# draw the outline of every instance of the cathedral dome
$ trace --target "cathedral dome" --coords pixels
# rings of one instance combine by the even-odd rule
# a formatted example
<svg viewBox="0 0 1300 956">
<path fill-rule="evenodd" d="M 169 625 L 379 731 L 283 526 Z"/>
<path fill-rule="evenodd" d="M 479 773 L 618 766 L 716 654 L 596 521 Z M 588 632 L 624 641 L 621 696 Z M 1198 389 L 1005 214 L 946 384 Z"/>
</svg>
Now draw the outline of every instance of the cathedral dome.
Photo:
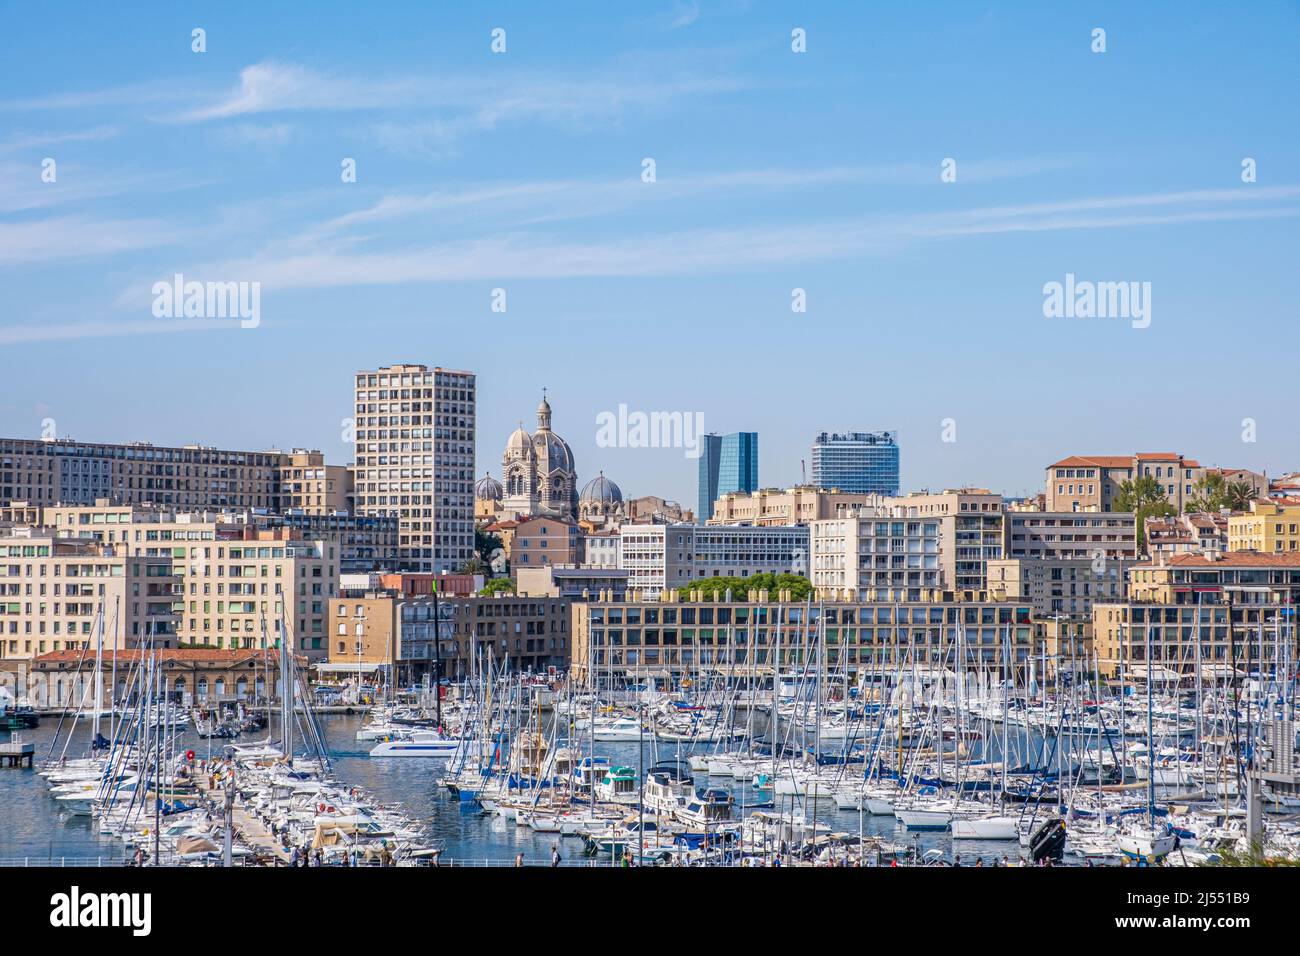
<svg viewBox="0 0 1300 956">
<path fill-rule="evenodd" d="M 547 463 L 547 467 L 550 472 L 561 470 L 569 472 L 575 472 L 574 458 L 571 450 L 566 441 L 555 433 L 548 430 L 539 432 L 533 436 L 533 443 L 539 458 Z"/>
<path fill-rule="evenodd" d="M 509 437 L 505 451 L 508 458 L 514 452 L 530 458 L 533 453 L 533 439 L 520 425 Z"/>
<path fill-rule="evenodd" d="M 616 483 L 605 477 L 602 471 L 598 476 L 586 484 L 580 493 L 580 503 L 610 504 L 623 502 L 621 491 Z"/>
<path fill-rule="evenodd" d="M 476 482 L 474 487 L 475 499 L 499 501 L 503 497 L 503 486 L 488 473 Z"/>
</svg>

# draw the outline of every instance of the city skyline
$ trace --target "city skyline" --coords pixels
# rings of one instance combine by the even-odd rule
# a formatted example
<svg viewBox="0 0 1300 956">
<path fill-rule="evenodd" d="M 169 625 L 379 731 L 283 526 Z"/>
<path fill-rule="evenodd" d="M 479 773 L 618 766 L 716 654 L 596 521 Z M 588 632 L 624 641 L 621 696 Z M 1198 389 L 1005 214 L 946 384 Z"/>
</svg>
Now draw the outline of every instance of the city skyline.
<svg viewBox="0 0 1300 956">
<path fill-rule="evenodd" d="M 597 417 L 619 408 L 702 414 L 706 432 L 760 431 L 764 485 L 794 485 L 818 431 L 894 428 L 903 437 L 902 488 L 981 486 L 1020 496 L 1040 488 L 1042 467 L 1066 454 L 1122 454 L 1175 447 L 1209 465 L 1280 473 L 1292 467 L 1286 377 L 1270 374 L 1255 345 L 1295 311 L 1289 286 L 1300 191 L 1286 161 L 1297 145 L 1284 94 L 1297 78 L 1287 41 L 1297 16 L 1287 4 L 1259 5 L 1250 21 L 1210 8 L 1186 20 L 1105 3 L 1083 12 L 937 5 L 923 28 L 904 11 L 787 10 L 720 1 L 615 14 L 593 4 L 557 16 L 510 4 L 490 11 L 370 11 L 364 23 L 327 8 L 307 20 L 273 12 L 81 10 L 79 34 L 50 36 L 42 12 L 13 7 L 3 45 L 11 77 L 0 110 L 0 264 L 11 306 L 0 323 L 6 395 L 0 402 L 0 435 L 39 438 L 47 418 L 61 437 L 231 448 L 318 446 L 332 463 L 353 460 L 339 423 L 350 415 L 346 378 L 397 361 L 473 370 L 480 383 L 475 472 L 495 469 L 502 442 L 547 386 L 583 478 L 603 471 L 629 492 L 693 502 L 696 464 L 678 449 L 600 446 Z M 185 280 L 260 283 L 258 324 L 154 316 L 152 284 Z M 1150 284 L 1144 321 L 1044 317 L 1044 287 L 1079 282 Z M 491 52 L 495 28 L 506 29 L 506 52 Z M 619 343 L 629 329 L 650 360 Z M 794 28 L 806 31 L 806 53 L 791 49 Z M 1105 53 L 1091 50 L 1095 28 L 1106 29 Z M 345 160 L 355 160 L 356 183 L 340 181 Z M 205 30 L 205 52 L 192 51 L 193 29 Z M 56 160 L 57 179 L 42 181 L 44 160 Z"/>
</svg>

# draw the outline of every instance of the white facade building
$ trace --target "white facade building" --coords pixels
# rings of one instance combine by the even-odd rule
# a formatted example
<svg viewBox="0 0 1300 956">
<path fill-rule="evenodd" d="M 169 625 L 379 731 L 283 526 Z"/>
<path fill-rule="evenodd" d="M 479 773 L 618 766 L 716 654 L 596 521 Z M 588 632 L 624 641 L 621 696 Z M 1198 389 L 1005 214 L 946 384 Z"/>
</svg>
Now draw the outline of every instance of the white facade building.
<svg viewBox="0 0 1300 956">
<path fill-rule="evenodd" d="M 910 600 L 921 600 L 920 589 L 942 587 L 943 573 L 941 561 L 941 521 L 937 518 L 906 517 L 903 508 L 880 508 L 861 509 L 855 516 L 814 521 L 810 525 L 811 580 L 815 588 L 852 592 L 851 600 L 867 600 L 869 589 L 908 590 Z"/>
<path fill-rule="evenodd" d="M 727 526 L 705 526 L 681 523 L 668 525 L 622 525 L 619 530 L 620 567 L 629 572 L 628 589 L 655 592 L 675 588 L 688 588 L 692 580 L 710 577 L 729 577 L 746 578 L 759 573 L 794 573 L 806 575 L 808 571 L 809 529 L 805 526 L 775 527 Z"/>
</svg>

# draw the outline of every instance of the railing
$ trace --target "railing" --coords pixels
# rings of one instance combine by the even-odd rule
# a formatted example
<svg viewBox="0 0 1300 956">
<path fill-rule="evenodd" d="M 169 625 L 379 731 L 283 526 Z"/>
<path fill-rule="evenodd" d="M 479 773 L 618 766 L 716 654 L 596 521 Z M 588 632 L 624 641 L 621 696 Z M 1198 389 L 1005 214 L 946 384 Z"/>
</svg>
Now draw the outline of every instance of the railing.
<svg viewBox="0 0 1300 956">
<path fill-rule="evenodd" d="M 47 867 L 85 867 L 126 866 L 129 861 L 123 857 L 87 857 L 62 855 L 58 856 L 45 856 L 34 855 L 19 857 L 0 857 L 0 868 Z"/>
<path fill-rule="evenodd" d="M 486 858 L 482 859 L 440 859 L 438 866 L 485 868 L 490 867 L 515 867 L 516 861 L 512 858 Z M 608 868 L 612 865 L 608 859 L 583 859 L 577 860 L 563 859 L 558 866 L 589 868 L 603 867 Z M 521 865 L 529 868 L 548 867 L 552 865 L 549 860 L 526 860 Z"/>
</svg>

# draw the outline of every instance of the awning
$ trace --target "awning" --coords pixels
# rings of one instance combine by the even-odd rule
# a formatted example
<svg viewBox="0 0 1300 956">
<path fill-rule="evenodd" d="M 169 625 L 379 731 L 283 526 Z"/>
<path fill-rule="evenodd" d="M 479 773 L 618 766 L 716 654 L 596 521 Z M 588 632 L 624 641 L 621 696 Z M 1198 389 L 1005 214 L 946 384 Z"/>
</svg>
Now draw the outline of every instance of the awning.
<svg viewBox="0 0 1300 956">
<path fill-rule="evenodd" d="M 373 662 L 350 663 L 338 662 L 323 662 L 312 665 L 315 670 L 321 673 L 340 673 L 345 674 L 350 673 L 355 674 L 359 671 L 364 674 L 372 674 L 390 665 Z"/>
</svg>

